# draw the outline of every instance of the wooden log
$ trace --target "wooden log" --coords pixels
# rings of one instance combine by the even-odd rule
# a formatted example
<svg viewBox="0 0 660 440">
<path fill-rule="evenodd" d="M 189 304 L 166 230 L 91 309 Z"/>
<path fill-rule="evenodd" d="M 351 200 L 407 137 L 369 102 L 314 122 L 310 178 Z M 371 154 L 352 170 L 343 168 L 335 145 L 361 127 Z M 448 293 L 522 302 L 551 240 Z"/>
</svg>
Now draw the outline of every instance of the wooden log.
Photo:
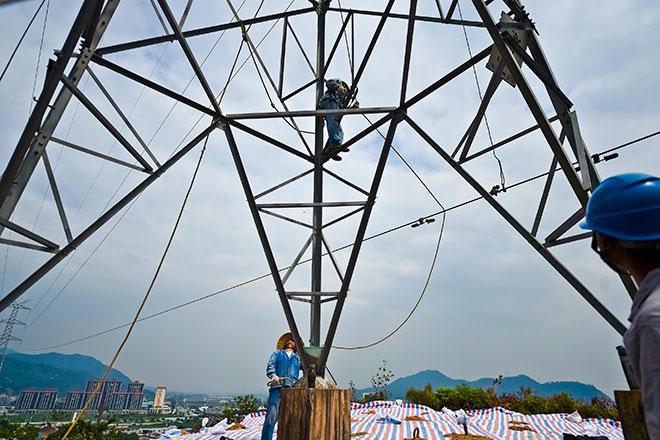
<svg viewBox="0 0 660 440">
<path fill-rule="evenodd" d="M 623 391 L 615 390 L 614 392 L 617 405 L 622 426 L 623 433 L 626 440 L 648 440 L 649 438 L 645 421 L 641 395 L 640 390 Z"/>
<path fill-rule="evenodd" d="M 282 395 L 279 412 L 277 433 L 278 439 L 287 440 L 351 440 L 350 410 L 351 394 L 350 390 L 329 389 L 292 388 L 282 390 Z"/>
</svg>

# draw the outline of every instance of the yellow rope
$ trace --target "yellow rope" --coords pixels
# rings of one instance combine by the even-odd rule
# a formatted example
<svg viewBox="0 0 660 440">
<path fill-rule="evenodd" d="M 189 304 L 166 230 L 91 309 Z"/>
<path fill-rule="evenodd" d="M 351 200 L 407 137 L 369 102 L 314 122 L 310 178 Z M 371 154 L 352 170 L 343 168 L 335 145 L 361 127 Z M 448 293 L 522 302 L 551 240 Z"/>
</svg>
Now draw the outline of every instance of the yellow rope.
<svg viewBox="0 0 660 440">
<path fill-rule="evenodd" d="M 89 408 L 95 397 L 100 390 L 113 367 L 118 357 L 128 340 L 137 322 L 156 281 L 179 225 L 184 210 L 196 178 L 205 152 L 209 137 L 207 135 L 189 186 L 185 196 L 174 226 L 168 241 L 148 288 L 125 336 L 115 353 L 111 361 L 106 368 L 101 378 L 98 382 L 94 390 L 85 403 L 82 409 L 77 415 L 62 438 L 62 440 L 66 440 L 73 429 Z"/>
</svg>

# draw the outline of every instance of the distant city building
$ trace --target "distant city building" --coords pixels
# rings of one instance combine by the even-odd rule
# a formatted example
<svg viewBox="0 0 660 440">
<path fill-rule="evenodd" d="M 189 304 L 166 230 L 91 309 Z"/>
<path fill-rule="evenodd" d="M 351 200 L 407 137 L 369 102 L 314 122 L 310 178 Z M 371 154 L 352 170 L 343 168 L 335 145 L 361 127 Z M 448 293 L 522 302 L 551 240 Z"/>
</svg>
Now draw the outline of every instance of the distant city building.
<svg viewBox="0 0 660 440">
<path fill-rule="evenodd" d="M 99 379 L 88 380 L 87 386 L 85 391 L 75 390 L 69 391 L 66 396 L 63 409 L 67 411 L 74 411 L 81 410 L 87 401 L 93 394 L 94 396 L 88 407 L 88 411 L 131 412 L 136 412 L 141 410 L 144 397 L 144 384 L 136 381 L 128 384 L 125 392 L 121 390 L 121 382 L 117 380 L 107 380 L 99 386 Z M 94 394 L 98 386 L 98 392 Z"/>
<path fill-rule="evenodd" d="M 30 389 L 26 389 L 21 392 L 15 406 L 15 410 L 21 412 L 44 412 L 51 411 L 55 408 L 55 404 L 57 396 L 57 390 L 55 389 L 40 390 Z"/>
<path fill-rule="evenodd" d="M 125 404 L 124 409 L 131 411 L 137 411 L 141 410 L 142 404 L 144 397 L 144 384 L 136 381 L 127 385 L 127 396 Z"/>
<path fill-rule="evenodd" d="M 156 387 L 154 400 L 152 408 L 154 411 L 158 412 L 162 411 L 165 407 L 166 387 L 162 386 Z"/>
<path fill-rule="evenodd" d="M 86 393 L 88 396 L 94 394 L 93 399 L 87 410 L 96 411 L 100 409 L 104 410 L 108 410 L 110 409 L 108 405 L 110 402 L 112 394 L 120 392 L 121 388 L 121 381 L 112 379 L 107 380 L 99 386 L 100 379 L 94 379 L 87 382 Z M 94 393 L 97 389 L 98 387 L 98 392 Z"/>
<path fill-rule="evenodd" d="M 63 409 L 66 411 L 75 411 L 82 408 L 85 402 L 86 393 L 80 390 L 74 390 L 67 392 L 64 403 Z"/>
</svg>

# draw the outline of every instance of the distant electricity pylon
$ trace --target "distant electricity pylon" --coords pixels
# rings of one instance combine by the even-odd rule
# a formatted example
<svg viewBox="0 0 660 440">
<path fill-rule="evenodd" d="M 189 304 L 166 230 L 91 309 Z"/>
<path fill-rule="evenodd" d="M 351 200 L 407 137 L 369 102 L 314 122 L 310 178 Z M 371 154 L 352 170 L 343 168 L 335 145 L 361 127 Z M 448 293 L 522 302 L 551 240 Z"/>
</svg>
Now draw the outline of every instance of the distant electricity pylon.
<svg viewBox="0 0 660 440">
<path fill-rule="evenodd" d="M 15 325 L 26 325 L 25 323 L 18 320 L 18 313 L 22 310 L 30 310 L 25 304 L 29 301 L 24 301 L 22 302 L 17 302 L 13 304 L 9 318 L 7 319 L 0 320 L 0 323 L 5 323 L 5 327 L 0 340 L 0 373 L 2 370 L 6 352 L 10 342 L 17 342 L 21 340 L 13 336 L 13 330 Z"/>
</svg>

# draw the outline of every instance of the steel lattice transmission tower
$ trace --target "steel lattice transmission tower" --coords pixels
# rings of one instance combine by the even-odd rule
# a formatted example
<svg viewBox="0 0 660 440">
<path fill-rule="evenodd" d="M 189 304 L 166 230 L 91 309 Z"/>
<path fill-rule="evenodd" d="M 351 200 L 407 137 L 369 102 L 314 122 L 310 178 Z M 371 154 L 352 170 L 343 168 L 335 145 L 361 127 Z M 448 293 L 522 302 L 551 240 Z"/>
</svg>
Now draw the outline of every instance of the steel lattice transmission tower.
<svg viewBox="0 0 660 440">
<path fill-rule="evenodd" d="M 11 306 L 11 311 L 8 319 L 0 320 L 0 324 L 4 323 L 5 327 L 1 337 L 0 338 L 0 372 L 1 374 L 7 349 L 10 342 L 18 342 L 21 340 L 13 336 L 14 326 L 24 326 L 27 324 L 18 320 L 18 315 L 21 310 L 30 310 L 25 304 L 29 301 L 22 301 L 20 302 L 14 302 Z"/>
<path fill-rule="evenodd" d="M 156 10 L 165 34 L 106 46 L 99 44 L 121 1 L 117 0 L 84 0 L 65 42 L 50 65 L 44 87 L 0 181 L 0 230 L 22 235 L 22 241 L 0 237 L 0 243 L 52 253 L 50 258 L 0 301 L 2 311 L 212 133 L 224 133 L 287 321 L 299 347 L 303 344 L 290 301 L 302 301 L 310 306 L 310 344 L 301 360 L 308 372 L 313 361 L 318 375 L 323 374 L 397 129 L 405 125 L 443 162 L 481 196 L 620 334 L 625 327 L 553 253 L 551 247 L 586 238 L 590 235 L 568 233 L 582 217 L 590 191 L 600 182 L 593 160 L 582 137 L 571 100 L 563 93 L 545 56 L 533 21 L 519 0 L 470 0 L 471 10 L 479 19 L 457 18 L 458 0 L 426 0 L 403 0 L 395 3 L 405 6 L 405 13 L 394 12 L 395 0 L 382 1 L 382 9 L 345 9 L 330 0 L 310 0 L 306 7 L 246 18 L 227 0 L 231 21 L 201 28 L 181 29 L 191 2 L 187 2 L 185 15 L 178 21 L 167 0 L 158 0 Z M 145 178 L 83 230 L 72 231 L 46 146 L 54 142 L 89 156 L 91 160 L 102 160 L 141 171 Z M 466 164 L 531 133 L 541 134 L 545 151 L 551 153 L 550 170 L 536 208 L 530 211 L 529 226 L 516 218 L 495 197 L 498 193 L 467 171 Z M 158 159 L 139 133 L 125 109 L 101 83 L 97 68 L 168 98 L 208 119 L 205 128 L 167 160 Z M 221 108 L 217 92 L 191 46 L 194 38 L 227 31 L 241 33 L 241 46 L 247 50 L 272 105 L 249 113 L 233 113 Z M 324 110 L 318 108 L 328 70 L 334 64 L 343 38 L 350 54 L 350 90 L 355 92 L 365 76 L 386 27 L 391 21 L 406 27 L 400 64 L 387 73 L 396 85 L 396 95 L 387 106 Z M 413 118 L 412 110 L 474 68 L 489 74 L 490 80 L 479 105 L 459 142 L 446 149 L 431 129 Z M 411 94 L 410 73 L 416 25 L 433 26 L 438 35 L 448 27 L 464 27 L 480 30 L 490 43 L 463 62 L 429 80 L 422 89 Z M 373 138 L 379 127 L 387 128 L 374 169 L 363 171 L 370 183 L 360 185 L 332 168 L 331 155 L 324 154 L 324 118 L 330 111 L 344 118 L 374 114 L 378 119 L 344 141 L 344 147 L 356 147 Z M 116 57 L 126 52 L 170 42 L 176 43 L 195 76 L 203 99 L 193 99 L 122 64 Z M 39 161 L 44 164 L 67 242 L 58 243 L 9 220 Z M 514 87 L 535 124 L 485 148 L 473 145 L 493 97 L 504 82 Z M 126 151 L 134 164 L 53 135 L 70 101 L 78 101 Z M 303 171 L 257 192 L 244 159 L 244 144 L 252 143 L 272 149 L 305 166 Z M 298 226 L 308 232 L 298 253 L 283 276 L 264 219 L 268 216 Z M 329 227 L 350 218 L 359 218 L 350 255 L 343 265 L 333 253 L 326 233 Z M 256 25 L 282 25 L 278 69 L 269 66 L 253 35 Z M 540 230 L 552 186 L 559 180 L 570 189 L 570 195 L 559 208 L 564 221 L 550 226 L 542 238 Z M 78 84 L 88 74 L 135 139 L 132 143 Z M 292 87 L 284 78 L 292 39 L 312 71 L 308 82 Z M 265 201 L 290 185 L 310 176 L 312 180 L 312 199 Z M 297 289 L 287 286 L 292 274 L 308 251 L 312 251 L 309 288 Z M 293 27 L 296 20 L 314 27 L 315 53 L 308 54 Z M 262 121 L 286 121 L 296 141 L 253 126 Z M 354 199 L 326 200 L 323 191 L 332 182 L 354 191 Z M 323 253 L 327 253 L 337 280 L 333 288 L 323 287 Z M 333 306 L 325 337 L 321 335 L 321 313 L 323 305 Z M 307 209 L 312 217 L 305 222 L 288 214 L 295 209 Z M 338 32 L 328 31 L 329 16 L 342 18 Z M 366 42 L 360 55 L 355 51 L 357 27 Z M 551 102 L 554 115 L 546 114 L 537 95 Z M 417 14 L 421 4 L 435 8 L 433 16 Z M 376 27 L 355 26 L 355 22 L 367 17 Z M 306 103 L 295 110 L 292 103 L 305 95 Z M 631 293 L 635 286 L 626 276 L 623 282 Z M 313 131 L 301 129 L 305 122 L 313 120 Z"/>
</svg>

